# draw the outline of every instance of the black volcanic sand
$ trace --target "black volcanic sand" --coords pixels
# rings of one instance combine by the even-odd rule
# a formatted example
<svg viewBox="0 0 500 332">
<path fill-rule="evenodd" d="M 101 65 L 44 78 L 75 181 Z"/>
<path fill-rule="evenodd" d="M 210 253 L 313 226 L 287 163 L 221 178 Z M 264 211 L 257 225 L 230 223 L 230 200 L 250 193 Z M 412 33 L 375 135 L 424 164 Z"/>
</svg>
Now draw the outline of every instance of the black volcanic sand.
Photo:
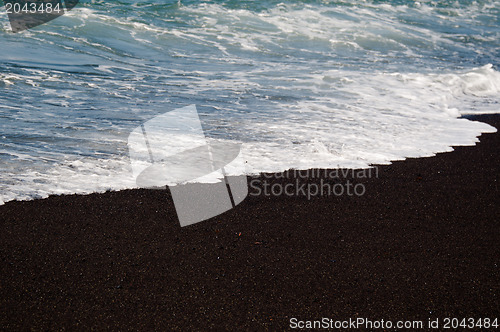
<svg viewBox="0 0 500 332">
<path fill-rule="evenodd" d="M 500 318 L 500 143 L 498 134 L 483 134 L 475 147 L 456 147 L 454 152 L 439 154 L 431 158 L 410 159 L 379 168 L 378 178 L 349 179 L 366 187 L 364 196 L 287 197 L 250 196 L 236 208 L 210 220 L 180 228 L 169 190 L 130 190 L 82 196 L 56 196 L 41 200 L 8 203 L 0 208 L 0 330 L 107 329 L 176 330 L 284 330 L 292 317 L 311 320 L 327 317 L 339 320 L 361 317 L 377 320 L 424 320 L 449 317 Z M 290 176 L 272 183 L 321 183 L 321 179 Z M 482 116 L 476 118 L 500 128 L 500 116 Z M 346 183 L 347 179 L 328 179 L 324 183 Z"/>
</svg>

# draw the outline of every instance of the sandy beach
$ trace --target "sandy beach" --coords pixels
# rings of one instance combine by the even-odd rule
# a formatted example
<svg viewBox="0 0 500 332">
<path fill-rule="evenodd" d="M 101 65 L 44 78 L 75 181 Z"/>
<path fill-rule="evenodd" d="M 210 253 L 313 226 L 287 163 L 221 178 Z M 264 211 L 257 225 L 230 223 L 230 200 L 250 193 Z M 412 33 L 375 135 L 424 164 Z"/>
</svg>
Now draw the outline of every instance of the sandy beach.
<svg viewBox="0 0 500 332">
<path fill-rule="evenodd" d="M 483 134 L 476 146 L 456 147 L 454 151 L 427 158 L 409 159 L 377 167 L 377 173 L 363 178 L 350 175 L 339 180 L 324 176 L 301 177 L 291 172 L 284 176 L 262 176 L 254 181 L 295 185 L 331 182 L 362 184 L 363 195 L 268 195 L 251 188 L 248 198 L 234 209 L 207 221 L 181 228 L 168 190 L 129 190 L 87 195 L 54 196 L 41 200 L 7 203 L 0 208 L 0 329 L 8 331 L 31 330 L 198 330 L 281 330 L 290 328 L 290 320 L 318 320 L 325 317 L 337 320 L 364 318 L 375 320 L 421 320 L 453 318 L 500 318 L 500 173 L 499 134 Z M 500 128 L 500 115 L 484 115 L 475 118 Z"/>
</svg>

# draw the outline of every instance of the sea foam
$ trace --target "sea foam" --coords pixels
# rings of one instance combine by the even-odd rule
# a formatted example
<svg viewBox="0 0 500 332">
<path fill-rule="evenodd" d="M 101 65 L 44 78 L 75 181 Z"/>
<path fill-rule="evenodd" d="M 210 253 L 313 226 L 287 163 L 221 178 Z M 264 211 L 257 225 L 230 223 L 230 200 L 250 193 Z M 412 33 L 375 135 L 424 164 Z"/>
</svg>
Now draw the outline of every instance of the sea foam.
<svg viewBox="0 0 500 332">
<path fill-rule="evenodd" d="M 196 104 L 208 140 L 240 142 L 245 167 L 227 167 L 227 174 L 251 174 L 296 169 L 344 167 L 357 168 L 413 157 L 424 157 L 452 150 L 452 146 L 476 144 L 478 135 L 497 130 L 486 124 L 461 118 L 468 114 L 499 113 L 500 97 L 498 1 L 448 5 L 432 1 L 408 2 L 360 1 L 262 2 L 249 1 L 208 3 L 194 1 L 166 4 L 153 3 L 130 4 L 114 1 L 92 3 L 84 1 L 67 15 L 20 34 L 9 33 L 5 27 L 0 32 L 0 118 L 0 202 L 46 197 L 51 194 L 102 192 L 136 187 L 127 149 L 127 137 L 135 127 L 166 112 Z"/>
</svg>

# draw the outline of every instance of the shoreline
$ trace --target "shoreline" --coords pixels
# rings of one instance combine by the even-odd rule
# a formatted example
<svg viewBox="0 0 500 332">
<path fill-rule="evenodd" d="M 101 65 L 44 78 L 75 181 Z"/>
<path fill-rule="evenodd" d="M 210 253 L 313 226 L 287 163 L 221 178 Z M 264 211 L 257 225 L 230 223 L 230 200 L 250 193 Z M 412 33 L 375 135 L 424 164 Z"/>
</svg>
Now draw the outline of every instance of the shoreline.
<svg viewBox="0 0 500 332">
<path fill-rule="evenodd" d="M 347 179 L 357 177 L 352 173 L 374 168 L 377 173 L 378 168 L 388 166 L 394 163 L 414 159 L 421 159 L 434 157 L 438 154 L 453 152 L 449 151 L 437 152 L 433 155 L 418 157 L 407 157 L 403 159 L 390 160 L 390 164 L 369 164 L 368 168 L 320 168 L 298 169 L 293 168 L 279 172 L 270 173 L 266 172 L 258 174 L 234 176 L 230 176 L 236 178 L 241 176 L 245 176 L 249 179 L 268 178 L 332 178 L 331 173 L 336 172 L 336 177 Z M 17 204 L 25 202 L 37 201 L 51 199 L 55 197 L 67 197 L 97 195 L 104 195 L 111 192 L 121 192 L 133 190 L 144 190 L 144 188 L 127 188 L 123 189 L 109 189 L 101 191 L 78 193 L 51 194 L 41 197 L 34 197 L 22 200 L 15 199 L 4 201 L 0 198 L 0 208 L 6 204 Z M 473 121 L 483 122 L 492 126 L 499 130 L 494 124 L 498 123 L 498 117 L 500 117 L 500 113 L 495 113 L 475 114 L 471 113 L 462 115 L 461 118 Z M 452 150 L 459 147 L 477 146 L 477 141 L 475 145 L 451 145 Z M 485 134 L 492 134 L 487 132 L 480 135 L 478 138 Z M 368 177 L 372 177 L 370 174 Z"/>
<path fill-rule="evenodd" d="M 290 319 L 313 320 L 328 317 L 345 320 L 360 317 L 381 320 L 464 318 L 500 318 L 498 299 L 500 295 L 500 177 L 499 132 L 482 135 L 476 146 L 460 146 L 432 157 L 412 158 L 377 167 L 377 176 L 360 177 L 346 175 L 340 181 L 331 175 L 278 177 L 291 171 L 256 178 L 281 188 L 287 185 L 337 185 L 351 181 L 366 188 L 362 195 L 264 195 L 250 195 L 234 209 L 209 220 L 180 228 L 169 190 L 132 189 L 98 194 L 53 196 L 40 200 L 7 202 L 0 207 L 1 266 L 0 275 L 0 327 L 7 330 L 76 328 L 195 329 L 206 328 L 258 330 L 288 328 Z M 500 114 L 464 117 L 485 122 L 500 129 Z"/>
</svg>

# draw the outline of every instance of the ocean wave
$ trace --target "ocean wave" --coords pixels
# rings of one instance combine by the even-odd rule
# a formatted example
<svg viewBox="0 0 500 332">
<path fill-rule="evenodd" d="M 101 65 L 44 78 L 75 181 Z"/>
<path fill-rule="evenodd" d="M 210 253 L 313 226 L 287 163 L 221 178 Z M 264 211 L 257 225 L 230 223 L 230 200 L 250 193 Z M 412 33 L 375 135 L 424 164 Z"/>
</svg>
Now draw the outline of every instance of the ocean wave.
<svg viewBox="0 0 500 332">
<path fill-rule="evenodd" d="M 16 34 L 0 30 L 0 115 L 2 119 L 0 149 L 0 202 L 65 193 L 83 193 L 135 187 L 126 145 L 128 133 L 141 123 L 170 110 L 193 104 L 198 106 L 207 136 L 211 139 L 241 142 L 248 173 L 317 167 L 362 167 L 412 157 L 421 157 L 452 150 L 451 146 L 476 144 L 478 134 L 496 131 L 488 125 L 459 118 L 463 114 L 499 112 L 500 90 L 498 21 L 500 6 L 498 1 L 453 2 L 435 1 L 226 1 L 220 2 L 172 1 L 165 4 L 158 1 L 84 1 L 67 15 L 31 30 Z"/>
</svg>

